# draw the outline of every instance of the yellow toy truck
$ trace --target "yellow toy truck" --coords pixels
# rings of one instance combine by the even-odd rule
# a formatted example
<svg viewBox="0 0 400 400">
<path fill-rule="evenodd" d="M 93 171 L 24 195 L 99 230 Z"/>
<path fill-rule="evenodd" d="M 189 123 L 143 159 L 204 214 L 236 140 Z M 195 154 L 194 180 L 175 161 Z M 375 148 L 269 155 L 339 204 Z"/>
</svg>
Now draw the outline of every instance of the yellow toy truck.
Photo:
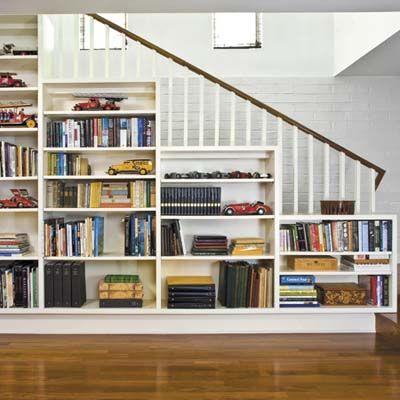
<svg viewBox="0 0 400 400">
<path fill-rule="evenodd" d="M 126 174 L 136 174 L 145 175 L 151 173 L 153 169 L 153 164 L 151 160 L 147 159 L 138 159 L 136 160 L 126 160 L 119 164 L 114 164 L 109 167 L 107 172 L 109 175 Z"/>
</svg>

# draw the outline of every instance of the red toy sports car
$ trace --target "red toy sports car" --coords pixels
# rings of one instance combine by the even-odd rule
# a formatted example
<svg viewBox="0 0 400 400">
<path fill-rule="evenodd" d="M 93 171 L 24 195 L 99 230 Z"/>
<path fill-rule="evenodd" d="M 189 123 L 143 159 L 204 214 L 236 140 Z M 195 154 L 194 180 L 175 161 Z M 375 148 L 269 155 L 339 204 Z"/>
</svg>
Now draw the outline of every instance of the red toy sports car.
<svg viewBox="0 0 400 400">
<path fill-rule="evenodd" d="M 13 78 L 13 76 L 17 75 L 16 73 L 12 72 L 0 72 L 0 86 L 3 87 L 25 87 L 27 86 L 25 82 L 24 82 L 20 79 Z"/>
<path fill-rule="evenodd" d="M 251 203 L 241 203 L 229 204 L 225 206 L 223 210 L 223 214 L 228 215 L 259 215 L 272 214 L 273 212 L 271 208 L 260 201 L 258 201 Z"/>
<path fill-rule="evenodd" d="M 37 208 L 38 204 L 37 200 L 30 196 L 26 189 L 10 189 L 14 196 L 9 199 L 0 200 L 0 208 Z"/>
</svg>

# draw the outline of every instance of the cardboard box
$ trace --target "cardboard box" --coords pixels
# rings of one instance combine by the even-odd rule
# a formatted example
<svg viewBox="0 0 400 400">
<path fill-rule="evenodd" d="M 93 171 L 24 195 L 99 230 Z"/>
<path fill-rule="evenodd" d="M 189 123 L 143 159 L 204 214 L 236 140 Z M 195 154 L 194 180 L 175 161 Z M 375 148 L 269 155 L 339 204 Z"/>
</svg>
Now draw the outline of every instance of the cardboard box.
<svg viewBox="0 0 400 400">
<path fill-rule="evenodd" d="M 335 257 L 327 256 L 289 256 L 287 262 L 287 268 L 296 271 L 338 271 L 338 262 Z"/>
</svg>

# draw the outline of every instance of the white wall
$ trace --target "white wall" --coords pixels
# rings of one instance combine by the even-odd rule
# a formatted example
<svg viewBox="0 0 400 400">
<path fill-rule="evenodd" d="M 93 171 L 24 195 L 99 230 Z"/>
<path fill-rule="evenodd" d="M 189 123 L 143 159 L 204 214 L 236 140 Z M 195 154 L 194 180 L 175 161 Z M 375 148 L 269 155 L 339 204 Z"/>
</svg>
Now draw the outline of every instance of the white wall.
<svg viewBox="0 0 400 400">
<path fill-rule="evenodd" d="M 334 72 L 336 76 L 338 74 L 379 45 L 391 36 L 400 30 L 400 12 L 392 13 L 338 13 L 334 14 Z"/>
</svg>

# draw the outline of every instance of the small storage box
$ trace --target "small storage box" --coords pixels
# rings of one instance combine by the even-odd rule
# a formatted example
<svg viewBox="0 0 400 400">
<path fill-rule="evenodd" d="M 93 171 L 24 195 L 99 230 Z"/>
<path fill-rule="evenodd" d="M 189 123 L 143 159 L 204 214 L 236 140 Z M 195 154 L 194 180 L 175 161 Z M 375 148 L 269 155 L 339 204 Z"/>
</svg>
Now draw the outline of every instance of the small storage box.
<svg viewBox="0 0 400 400">
<path fill-rule="evenodd" d="M 315 287 L 316 287 L 318 296 L 318 300 L 321 304 L 328 305 L 367 305 L 367 295 L 366 290 L 357 284 L 353 283 L 317 283 Z"/>
<path fill-rule="evenodd" d="M 296 271 L 338 271 L 338 263 L 336 257 L 326 256 L 290 256 L 287 261 L 287 265 L 289 269 Z"/>
</svg>

